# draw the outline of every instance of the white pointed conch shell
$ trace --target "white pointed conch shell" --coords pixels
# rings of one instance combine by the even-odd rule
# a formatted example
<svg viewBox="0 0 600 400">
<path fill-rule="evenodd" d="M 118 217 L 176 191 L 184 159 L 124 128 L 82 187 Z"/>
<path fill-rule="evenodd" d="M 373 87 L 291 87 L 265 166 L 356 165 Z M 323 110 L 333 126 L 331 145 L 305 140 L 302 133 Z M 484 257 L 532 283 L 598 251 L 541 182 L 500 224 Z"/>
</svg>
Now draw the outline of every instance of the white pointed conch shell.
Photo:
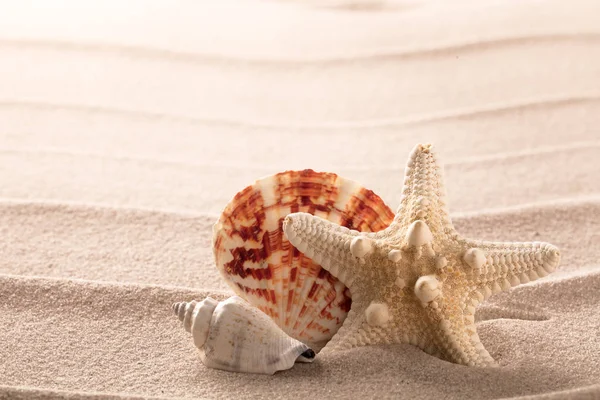
<svg viewBox="0 0 600 400">
<path fill-rule="evenodd" d="M 194 343 L 200 350 L 201 360 L 207 367 L 237 372 L 273 374 L 277 371 L 291 368 L 295 362 L 312 362 L 315 354 L 308 346 L 289 336 L 279 328 L 275 322 L 260 310 L 252 306 L 236 295 L 220 303 L 209 297 L 200 302 L 193 301 L 173 304 L 173 311 L 183 323 L 185 329 L 192 334 Z"/>
</svg>

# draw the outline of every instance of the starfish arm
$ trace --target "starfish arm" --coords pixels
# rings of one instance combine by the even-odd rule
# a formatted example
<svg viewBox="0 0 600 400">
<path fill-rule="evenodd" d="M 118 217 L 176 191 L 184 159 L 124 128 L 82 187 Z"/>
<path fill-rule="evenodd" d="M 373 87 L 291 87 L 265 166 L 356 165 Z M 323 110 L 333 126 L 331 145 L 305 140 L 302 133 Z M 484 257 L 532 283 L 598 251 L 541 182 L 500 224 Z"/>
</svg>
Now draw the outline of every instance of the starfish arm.
<svg viewBox="0 0 600 400">
<path fill-rule="evenodd" d="M 475 327 L 473 313 L 461 309 L 460 302 L 455 298 L 446 298 L 436 307 L 428 307 L 427 310 L 430 321 L 437 321 L 430 326 L 433 330 L 434 343 L 443 358 L 455 363 L 472 366 L 493 366 L 497 364 L 484 347 L 480 340 Z"/>
<path fill-rule="evenodd" d="M 447 208 L 446 192 L 443 181 L 443 169 L 434 150 L 431 145 L 423 145 L 419 144 L 411 152 L 405 171 L 404 183 L 401 200 L 393 225 L 400 227 L 405 227 L 417 220 L 425 221 L 435 237 L 456 236 Z"/>
<path fill-rule="evenodd" d="M 351 308 L 344 323 L 333 337 L 327 344 L 323 350 L 323 354 L 339 351 L 361 346 L 368 344 L 364 339 L 364 328 L 367 324 L 364 315 L 364 311 L 358 312 Z"/>
<path fill-rule="evenodd" d="M 409 319 L 406 314 L 389 315 L 389 319 L 380 323 L 369 323 L 369 310 L 373 305 L 365 307 L 366 302 L 356 301 L 353 305 L 344 324 L 323 350 L 325 352 L 336 351 L 374 344 L 396 344 L 403 343 L 410 344 L 438 357 L 442 356 L 434 342 L 434 335 L 424 318 Z"/>
<path fill-rule="evenodd" d="M 553 244 L 538 242 L 506 243 L 466 240 L 465 244 L 468 249 L 463 256 L 464 261 L 474 288 L 470 294 L 471 300 L 474 306 L 495 293 L 508 290 L 512 287 L 544 277 L 556 269 L 560 261 L 560 252 Z"/>
<path fill-rule="evenodd" d="M 353 239 L 367 237 L 367 234 L 352 230 L 335 224 L 322 218 L 306 213 L 292 213 L 285 218 L 283 225 L 284 233 L 291 244 L 308 257 L 328 271 L 350 289 L 357 273 L 359 263 L 351 252 L 351 246 Z"/>
</svg>

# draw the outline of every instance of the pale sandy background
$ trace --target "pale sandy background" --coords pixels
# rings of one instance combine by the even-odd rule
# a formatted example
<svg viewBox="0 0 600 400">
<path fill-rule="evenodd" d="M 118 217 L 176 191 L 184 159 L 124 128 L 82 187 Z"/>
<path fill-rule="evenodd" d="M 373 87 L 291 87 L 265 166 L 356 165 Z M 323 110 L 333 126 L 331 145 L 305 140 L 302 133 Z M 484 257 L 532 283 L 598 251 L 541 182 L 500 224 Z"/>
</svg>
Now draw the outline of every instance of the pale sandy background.
<svg viewBox="0 0 600 400">
<path fill-rule="evenodd" d="M 0 398 L 95 398 L 135 396 L 221 398 L 600 398 L 600 2 L 596 0 L 457 0 L 376 2 L 372 7 L 348 6 L 349 2 L 251 0 L 29 1 L 0 1 Z M 410 346 L 370 347 L 328 356 L 271 377 L 233 374 L 204 368 L 189 337 L 170 313 L 170 303 L 228 290 L 215 271 L 210 248 L 211 224 L 233 194 L 259 177 L 287 169 L 307 167 L 335 172 L 356 180 L 380 194 L 394 208 L 398 204 L 405 160 L 411 148 L 418 142 L 434 142 L 446 167 L 446 181 L 454 224 L 464 235 L 493 240 L 545 240 L 560 246 L 563 260 L 556 274 L 493 298 L 478 311 L 480 337 L 501 368 L 477 369 L 442 362 Z"/>
</svg>

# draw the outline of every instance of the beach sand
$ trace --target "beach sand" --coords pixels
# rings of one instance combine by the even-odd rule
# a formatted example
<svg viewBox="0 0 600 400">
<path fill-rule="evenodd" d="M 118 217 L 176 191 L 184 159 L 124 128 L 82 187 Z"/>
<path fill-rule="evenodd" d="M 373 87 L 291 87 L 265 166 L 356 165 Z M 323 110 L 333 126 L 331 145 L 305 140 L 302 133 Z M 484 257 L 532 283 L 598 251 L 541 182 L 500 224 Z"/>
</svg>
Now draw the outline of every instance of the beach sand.
<svg viewBox="0 0 600 400">
<path fill-rule="evenodd" d="M 378 1 L 366 6 L 350 2 L 229 0 L 218 1 L 48 1 L 1 2 L 0 38 L 0 398 L 404 398 L 411 399 L 600 398 L 600 4 L 595 0 Z M 191 338 L 170 310 L 171 303 L 213 296 L 223 299 L 232 293 L 215 269 L 211 247 L 211 226 L 232 195 L 260 177 L 288 169 L 310 168 L 338 173 L 376 191 L 394 210 L 399 203 L 406 158 L 416 143 L 434 143 L 444 165 L 451 216 L 459 233 L 471 238 L 505 241 L 547 241 L 561 248 L 561 263 L 555 274 L 492 297 L 477 309 L 477 328 L 484 346 L 499 363 L 499 368 L 471 368 L 444 362 L 408 345 L 374 346 L 318 356 L 313 364 L 301 364 L 272 376 L 238 374 L 204 368 Z"/>
</svg>

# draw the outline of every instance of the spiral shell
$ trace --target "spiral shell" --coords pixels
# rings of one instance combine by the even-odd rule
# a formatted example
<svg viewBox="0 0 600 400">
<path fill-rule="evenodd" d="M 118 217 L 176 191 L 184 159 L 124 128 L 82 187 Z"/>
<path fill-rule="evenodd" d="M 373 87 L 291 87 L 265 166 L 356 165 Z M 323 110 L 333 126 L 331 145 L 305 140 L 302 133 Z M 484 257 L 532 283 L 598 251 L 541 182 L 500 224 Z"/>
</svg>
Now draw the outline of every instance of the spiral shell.
<svg viewBox="0 0 600 400">
<path fill-rule="evenodd" d="M 220 302 L 208 297 L 201 302 L 177 303 L 173 304 L 173 310 L 187 331 L 192 334 L 194 343 L 200 350 L 201 360 L 207 367 L 229 371 L 250 373 L 273 374 L 277 371 L 291 368 L 295 362 L 312 362 L 315 354 L 307 345 L 288 336 L 268 316 L 239 297 L 235 296 Z"/>
<path fill-rule="evenodd" d="M 238 193 L 226 207 L 213 229 L 213 248 L 216 264 L 226 281 L 238 295 L 270 316 L 283 331 L 319 351 L 337 331 L 342 324 L 350 308 L 351 298 L 348 289 L 338 280 L 291 245 L 283 233 L 282 222 L 287 215 L 294 212 L 307 212 L 352 229 L 369 232 L 381 231 L 392 222 L 394 214 L 379 196 L 355 182 L 342 178 L 335 174 L 305 170 L 283 172 L 259 180 Z"/>
</svg>

